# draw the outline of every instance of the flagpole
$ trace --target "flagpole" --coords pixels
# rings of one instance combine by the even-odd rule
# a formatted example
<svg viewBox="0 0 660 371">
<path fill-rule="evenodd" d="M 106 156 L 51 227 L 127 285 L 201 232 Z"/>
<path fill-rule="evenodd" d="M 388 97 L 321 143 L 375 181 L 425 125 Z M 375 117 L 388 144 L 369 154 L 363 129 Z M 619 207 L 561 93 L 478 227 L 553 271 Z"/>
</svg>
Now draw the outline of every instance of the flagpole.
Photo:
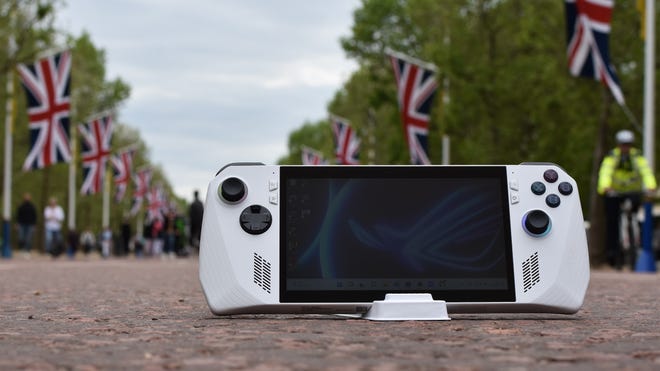
<svg viewBox="0 0 660 371">
<path fill-rule="evenodd" d="M 5 132 L 4 170 L 3 195 L 3 228 L 2 251 L 2 257 L 8 259 L 12 257 L 10 241 L 11 221 L 11 205 L 12 183 L 12 154 L 13 140 L 12 136 L 13 116 L 13 78 L 11 69 L 7 76 L 7 98 L 6 109 Z"/>
<path fill-rule="evenodd" d="M 655 93 L 654 89 L 655 75 L 655 1 L 646 1 L 645 20 L 645 64 L 644 97 L 644 154 L 650 167 L 653 172 L 655 171 L 655 157 L 654 153 L 655 149 L 654 106 Z"/>
<path fill-rule="evenodd" d="M 69 167 L 68 192 L 68 228 L 70 232 L 76 229 L 76 177 L 77 153 L 78 149 L 77 136 L 77 130 L 76 130 L 70 128 L 70 141 L 72 157 Z"/>
<path fill-rule="evenodd" d="M 107 165 L 110 161 L 109 155 L 105 161 L 105 169 L 103 175 L 104 184 L 103 185 L 103 205 L 102 222 L 103 228 L 110 228 L 110 193 L 111 183 L 110 166 Z M 111 124 L 114 132 L 115 119 L 117 116 L 114 109 L 110 109 L 112 110 L 108 110 L 107 116 L 109 117 L 109 126 Z M 99 147 L 101 147 L 101 143 L 99 143 Z"/>
<path fill-rule="evenodd" d="M 655 148 L 654 108 L 655 57 L 655 7 L 654 0 L 650 1 L 646 1 L 645 14 L 645 62 L 644 85 L 644 155 L 652 172 L 655 172 Z M 635 272 L 655 273 L 657 268 L 652 239 L 653 231 L 653 206 L 652 202 L 646 201 L 644 205 L 645 218 L 642 230 L 642 248 L 638 255 L 635 264 Z"/>
<path fill-rule="evenodd" d="M 6 106 L 5 137 L 4 165 L 3 200 L 3 228 L 2 251 L 2 257 L 8 259 L 12 257 L 10 242 L 10 224 L 11 215 L 12 173 L 12 152 L 13 142 L 12 138 L 13 114 L 13 77 L 11 71 L 7 75 L 7 101 Z"/>
<path fill-rule="evenodd" d="M 102 224 L 102 228 L 110 228 L 110 211 L 109 213 L 110 205 L 110 178 L 108 175 L 108 170 L 107 168 L 103 175 L 104 176 L 103 185 L 103 197 Z"/>
<path fill-rule="evenodd" d="M 136 234 L 137 240 L 143 241 L 144 225 L 143 220 L 143 212 L 139 211 L 136 218 Z"/>
<path fill-rule="evenodd" d="M 398 52 L 388 47 L 386 47 L 384 51 L 387 54 L 406 61 L 417 65 L 424 68 L 431 70 L 434 72 L 438 72 L 438 67 L 432 63 L 426 62 L 408 55 Z"/>
<path fill-rule="evenodd" d="M 11 206 L 12 184 L 12 163 L 13 143 L 12 132 L 13 122 L 14 102 L 13 65 L 8 67 L 6 89 L 7 93 L 5 131 L 4 171 L 3 192 L 3 227 L 2 250 L 2 257 L 8 259 L 12 257 L 11 244 Z M 15 41 L 11 32 L 8 38 L 8 60 L 12 60 L 15 47 Z"/>
<path fill-rule="evenodd" d="M 450 139 L 449 135 L 443 133 L 442 138 L 442 165 L 450 165 Z"/>
<path fill-rule="evenodd" d="M 367 113 L 368 117 L 368 125 L 369 137 L 368 135 L 369 148 L 367 154 L 368 161 L 368 165 L 374 165 L 376 162 L 376 153 L 375 146 L 376 148 L 375 130 L 376 122 L 375 115 L 376 117 L 375 110 L 370 106 Z"/>
</svg>

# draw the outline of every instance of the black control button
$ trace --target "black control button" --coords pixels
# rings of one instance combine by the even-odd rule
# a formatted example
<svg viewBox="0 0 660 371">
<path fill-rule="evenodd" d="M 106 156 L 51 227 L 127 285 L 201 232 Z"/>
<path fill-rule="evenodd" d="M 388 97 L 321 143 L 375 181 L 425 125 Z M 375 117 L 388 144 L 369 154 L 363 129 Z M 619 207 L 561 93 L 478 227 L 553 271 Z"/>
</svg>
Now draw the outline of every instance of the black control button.
<svg viewBox="0 0 660 371">
<path fill-rule="evenodd" d="M 547 182 L 552 183 L 556 182 L 558 179 L 558 174 L 555 170 L 549 169 L 550 170 L 546 170 L 543 175 L 544 178 Z"/>
<path fill-rule="evenodd" d="M 558 187 L 559 192 L 563 195 L 566 196 L 570 195 L 573 191 L 573 188 L 571 184 L 567 182 L 561 182 Z"/>
<path fill-rule="evenodd" d="M 544 211 L 540 210 L 532 210 L 527 213 L 523 218 L 523 227 L 527 233 L 534 237 L 541 237 L 546 235 L 550 231 L 551 227 L 551 221 L 548 215 Z"/>
<path fill-rule="evenodd" d="M 546 198 L 546 204 L 550 207 L 555 208 L 559 206 L 561 201 L 558 195 L 554 194 L 549 194 Z"/>
<path fill-rule="evenodd" d="M 231 177 L 224 180 L 221 185 L 220 190 L 220 195 L 223 199 L 229 203 L 236 203 L 244 199 L 247 191 L 246 187 L 243 181 L 235 177 Z"/>
<path fill-rule="evenodd" d="M 532 184 L 531 187 L 532 192 L 537 195 L 541 195 L 545 193 L 546 189 L 546 187 L 544 184 L 544 183 L 537 181 Z"/>
<path fill-rule="evenodd" d="M 272 216 L 268 209 L 259 205 L 251 205 L 243 210 L 240 216 L 240 225 L 245 232 L 255 235 L 261 234 L 267 231 L 270 227 L 272 223 Z"/>
</svg>

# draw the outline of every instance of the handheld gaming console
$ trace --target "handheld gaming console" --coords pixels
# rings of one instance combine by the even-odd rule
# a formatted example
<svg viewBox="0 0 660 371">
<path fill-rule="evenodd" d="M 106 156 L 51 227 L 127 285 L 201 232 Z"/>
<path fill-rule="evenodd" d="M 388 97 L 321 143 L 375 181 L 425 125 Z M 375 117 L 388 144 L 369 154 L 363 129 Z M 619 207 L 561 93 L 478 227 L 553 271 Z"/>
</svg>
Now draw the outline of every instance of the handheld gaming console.
<svg viewBox="0 0 660 371">
<path fill-rule="evenodd" d="M 553 164 L 537 164 L 478 166 L 271 166 L 240 163 L 225 166 L 209 184 L 203 221 L 200 255 L 200 281 L 211 311 L 216 314 L 261 313 L 363 313 L 387 294 L 431 294 L 433 299 L 446 301 L 450 313 L 485 312 L 523 312 L 576 313 L 582 305 L 589 279 L 589 265 L 586 236 L 577 185 L 565 171 Z"/>
</svg>

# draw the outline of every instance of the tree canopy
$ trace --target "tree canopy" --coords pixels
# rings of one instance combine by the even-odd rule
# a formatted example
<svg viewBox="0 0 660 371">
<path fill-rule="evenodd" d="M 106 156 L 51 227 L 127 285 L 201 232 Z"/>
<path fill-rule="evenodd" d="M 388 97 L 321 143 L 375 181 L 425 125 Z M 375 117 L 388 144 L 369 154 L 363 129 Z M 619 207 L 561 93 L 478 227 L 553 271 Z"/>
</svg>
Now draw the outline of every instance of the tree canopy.
<svg viewBox="0 0 660 371">
<path fill-rule="evenodd" d="M 432 107 L 428 140 L 430 161 L 438 165 L 442 160 L 442 136 L 447 135 L 451 140 L 451 164 L 516 164 L 524 162 L 553 162 L 565 168 L 578 182 L 583 208 L 591 223 L 589 240 L 593 260 L 597 261 L 602 225 L 602 202 L 596 195 L 596 177 L 599 164 L 606 151 L 614 145 L 614 132 L 624 128 L 638 131 L 638 147 L 642 144 L 639 125 L 629 119 L 621 107 L 616 106 L 607 88 L 597 82 L 569 76 L 566 47 L 568 35 L 563 1 L 553 0 L 457 0 L 440 2 L 433 0 L 362 0 L 360 7 L 354 12 L 351 33 L 340 41 L 347 56 L 356 60 L 359 67 L 337 92 L 328 106 L 329 112 L 349 119 L 361 138 L 361 164 L 410 164 L 410 159 L 397 104 L 395 78 L 385 52 L 389 48 L 437 66 L 438 93 Z M 634 1 L 617 1 L 614 6 L 609 49 L 628 107 L 640 123 L 643 107 L 643 40 L 639 38 L 641 20 Z M 283 164 L 301 163 L 299 153 L 302 146 L 315 146 L 328 158 L 334 158 L 333 149 L 324 138 L 331 135 L 329 121 L 321 119 L 292 132 L 289 138 L 289 154 L 279 161 Z"/>
<path fill-rule="evenodd" d="M 172 189 L 160 166 L 151 163 L 148 146 L 142 139 L 137 129 L 121 121 L 120 109 L 130 96 L 131 86 L 120 78 L 108 79 L 106 72 L 106 54 L 103 48 L 98 47 L 86 31 L 77 36 L 55 28 L 57 12 L 64 3 L 58 0 L 13 0 L 0 3 L 0 45 L 11 45 L 0 56 L 0 109 L 0 117 L 5 118 L 7 99 L 13 98 L 13 107 L 12 204 L 14 208 L 19 204 L 25 192 L 31 193 L 38 208 L 43 209 L 49 197 L 56 197 L 62 206 L 66 206 L 68 197 L 68 164 L 56 164 L 45 169 L 26 172 L 22 171 L 22 165 L 29 150 L 28 118 L 26 112 L 26 99 L 14 69 L 19 64 L 31 64 L 44 57 L 63 50 L 70 50 L 72 54 L 70 132 L 72 146 L 78 146 L 77 125 L 103 113 L 114 112 L 115 128 L 112 141 L 112 153 L 130 145 L 137 150 L 134 159 L 134 168 L 149 167 L 153 169 L 154 182 L 161 184 L 169 194 L 173 195 Z M 90 227 L 99 232 L 101 228 L 102 198 L 100 194 L 85 196 L 77 194 L 76 209 L 78 229 Z M 133 186 L 129 184 L 129 192 L 121 203 L 111 203 L 111 227 L 116 231 L 123 217 L 130 208 L 130 192 Z M 6 88 L 9 75 L 13 80 L 14 97 L 8 97 Z M 76 193 L 83 182 L 82 171 L 77 170 Z M 0 153 L 4 153 L 4 139 L 0 143 Z M 73 160 L 80 164 L 79 156 Z"/>
<path fill-rule="evenodd" d="M 362 137 L 362 163 L 368 163 L 366 155 L 371 149 L 375 164 L 408 164 L 409 158 L 396 99 L 396 88 L 392 68 L 385 55 L 387 47 L 438 66 L 439 91 L 433 104 L 429 138 L 429 153 L 432 163 L 441 163 L 442 134 L 451 137 L 451 162 L 457 164 L 514 164 L 533 161 L 554 162 L 561 165 L 579 181 L 580 187 L 588 191 L 594 144 L 604 108 L 609 115 L 607 139 L 610 146 L 614 130 L 633 127 L 624 112 L 613 104 L 604 87 L 597 82 L 570 76 L 567 68 L 564 2 L 553 0 L 460 0 L 445 2 L 430 0 L 364 0 L 355 12 L 351 34 L 340 40 L 346 55 L 359 63 L 359 67 L 342 86 L 328 105 L 329 112 L 348 118 Z M 642 116 L 643 42 L 639 37 L 640 20 L 634 2 L 616 2 L 610 40 L 612 57 L 630 109 L 638 118 Z M 290 133 L 289 153 L 280 163 L 300 163 L 299 149 L 301 145 L 317 146 L 328 158 L 332 158 L 332 146 L 314 140 L 331 135 L 329 123 L 323 119 Z M 589 192 L 581 192 L 584 199 Z M 364 140 L 372 135 L 375 140 Z"/>
</svg>

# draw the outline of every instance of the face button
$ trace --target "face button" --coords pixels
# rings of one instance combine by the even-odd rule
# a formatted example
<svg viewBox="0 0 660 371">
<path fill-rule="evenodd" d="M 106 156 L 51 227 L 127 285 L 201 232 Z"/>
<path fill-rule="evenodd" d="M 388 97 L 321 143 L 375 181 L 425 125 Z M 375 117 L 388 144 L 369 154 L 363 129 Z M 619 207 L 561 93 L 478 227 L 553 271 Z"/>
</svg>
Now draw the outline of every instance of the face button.
<svg viewBox="0 0 660 371">
<path fill-rule="evenodd" d="M 225 201 L 232 204 L 237 203 L 241 201 L 245 198 L 247 190 L 245 185 L 243 181 L 235 177 L 231 177 L 224 180 L 221 185 L 219 191 L 220 197 Z"/>
<path fill-rule="evenodd" d="M 573 189 L 572 185 L 570 183 L 566 182 L 561 182 L 558 187 L 559 192 L 563 195 L 566 196 L 570 195 L 572 193 Z"/>
<path fill-rule="evenodd" d="M 544 178 L 547 182 L 552 183 L 556 182 L 558 179 L 558 174 L 555 170 L 549 169 L 550 170 L 546 170 L 543 175 Z"/>
<path fill-rule="evenodd" d="M 558 195 L 554 194 L 549 194 L 546 198 L 546 203 L 549 207 L 554 208 L 558 207 L 559 206 L 561 201 Z"/>
<path fill-rule="evenodd" d="M 544 211 L 540 210 L 532 210 L 525 214 L 523 218 L 523 228 L 530 236 L 535 237 L 542 237 L 548 234 L 551 228 L 551 221 L 548 215 Z"/>
<path fill-rule="evenodd" d="M 537 182 L 539 181 L 532 183 L 531 188 L 532 192 L 537 195 L 541 195 L 545 193 L 546 189 L 545 185 L 541 182 Z"/>
<path fill-rule="evenodd" d="M 239 219 L 240 224 L 243 230 L 248 233 L 254 235 L 258 235 L 267 231 L 270 227 L 272 223 L 272 215 L 265 207 L 258 205 L 251 205 L 243 210 Z"/>
</svg>

